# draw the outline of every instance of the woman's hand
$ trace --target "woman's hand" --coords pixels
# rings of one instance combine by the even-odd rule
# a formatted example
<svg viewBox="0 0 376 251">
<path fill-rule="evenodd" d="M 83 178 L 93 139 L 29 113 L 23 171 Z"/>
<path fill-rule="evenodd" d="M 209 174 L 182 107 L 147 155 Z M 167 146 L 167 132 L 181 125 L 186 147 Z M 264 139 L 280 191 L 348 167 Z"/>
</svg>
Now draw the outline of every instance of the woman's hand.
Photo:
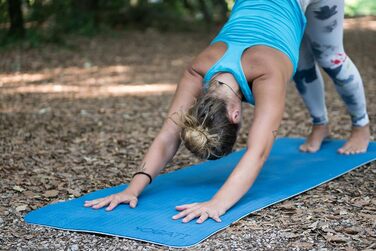
<svg viewBox="0 0 376 251">
<path fill-rule="evenodd" d="M 218 222 L 221 222 L 220 216 L 224 214 L 225 212 L 218 204 L 213 201 L 207 201 L 207 202 L 187 204 L 176 206 L 176 210 L 182 211 L 171 218 L 176 219 L 178 219 L 183 217 L 185 218 L 181 222 L 186 223 L 192 220 L 192 219 L 199 218 L 196 222 L 197 223 L 202 223 L 209 218 L 211 218 Z"/>
<path fill-rule="evenodd" d="M 122 203 L 129 203 L 129 204 L 131 208 L 135 208 L 137 204 L 138 200 L 137 196 L 136 196 L 132 193 L 130 191 L 124 190 L 125 191 L 105 197 L 89 201 L 85 201 L 84 207 L 91 207 L 94 209 L 98 209 L 103 207 L 109 205 L 106 209 L 106 211 L 110 211 L 116 207 L 118 205 Z"/>
</svg>

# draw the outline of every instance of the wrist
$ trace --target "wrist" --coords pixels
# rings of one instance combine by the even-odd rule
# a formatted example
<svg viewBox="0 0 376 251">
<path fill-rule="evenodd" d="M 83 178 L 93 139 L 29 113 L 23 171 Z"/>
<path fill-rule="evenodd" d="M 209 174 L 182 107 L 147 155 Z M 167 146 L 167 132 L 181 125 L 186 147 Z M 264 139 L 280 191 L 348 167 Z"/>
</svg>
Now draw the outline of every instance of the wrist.
<svg viewBox="0 0 376 251">
<path fill-rule="evenodd" d="M 127 187 L 126 192 L 135 196 L 138 197 L 146 186 L 149 184 L 150 184 L 150 179 L 148 176 L 144 175 L 134 175 L 131 180 L 129 186 Z"/>
<path fill-rule="evenodd" d="M 135 173 L 134 173 L 132 177 L 132 180 L 135 176 L 140 175 L 146 175 L 144 176 L 148 177 L 149 181 L 149 184 L 151 184 L 153 179 L 151 175 L 143 171 L 139 171 Z"/>
<path fill-rule="evenodd" d="M 223 214 L 232 206 L 227 204 L 225 200 L 218 198 L 214 197 L 209 201 Z"/>
<path fill-rule="evenodd" d="M 137 191 L 129 187 L 122 192 L 123 193 L 124 193 L 132 195 L 136 197 L 138 197 L 140 193 L 140 192 Z"/>
</svg>

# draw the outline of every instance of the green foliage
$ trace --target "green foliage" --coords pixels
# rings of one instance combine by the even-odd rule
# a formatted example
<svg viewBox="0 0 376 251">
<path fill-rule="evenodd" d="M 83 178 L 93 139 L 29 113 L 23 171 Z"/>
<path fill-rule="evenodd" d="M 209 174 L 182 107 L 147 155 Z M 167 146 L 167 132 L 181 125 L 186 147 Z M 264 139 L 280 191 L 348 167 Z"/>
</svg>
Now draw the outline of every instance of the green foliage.
<svg viewBox="0 0 376 251">
<path fill-rule="evenodd" d="M 7 10 L 6 12 L 7 7 L 6 0 L 0 0 L 0 24 L 8 22 L 9 18 Z"/>
<path fill-rule="evenodd" d="M 129 27 L 140 29 L 155 28 L 163 31 L 170 30 L 179 30 L 184 29 L 185 20 L 184 18 L 185 12 L 182 5 L 178 2 L 174 1 L 163 1 L 155 3 L 149 3 L 137 5 L 130 8 L 124 13 L 123 18 L 119 17 L 118 22 L 114 22 L 111 24 L 115 25 L 120 26 L 124 24 Z"/>
<path fill-rule="evenodd" d="M 143 30 L 151 28 L 163 31 L 186 31 L 212 27 L 213 24 L 225 22 L 229 9 L 233 4 L 234 0 L 109 0 L 22 0 L 23 17 L 26 29 L 25 37 L 16 38 L 7 36 L 7 29 L 9 29 L 10 20 L 8 11 L 7 0 L 0 0 L 0 41 L 4 44 L 13 44 L 18 39 L 26 40 L 30 46 L 36 46 L 43 42 L 64 43 L 64 37 L 68 34 L 76 34 L 90 36 L 103 32 L 125 29 L 139 29 Z M 346 16 L 369 15 L 376 15 L 376 0 L 346 0 Z"/>
<path fill-rule="evenodd" d="M 26 34 L 22 39 L 27 40 L 31 46 L 36 45 L 41 42 L 63 42 L 63 38 L 67 34 L 76 34 L 89 36 L 94 35 L 100 32 L 116 29 L 139 29 L 143 30 L 152 28 L 163 31 L 170 31 L 193 30 L 199 27 L 211 26 L 213 21 L 222 21 L 226 18 L 227 6 L 226 0 L 205 0 L 202 6 L 203 1 L 197 0 L 83 0 L 22 0 L 22 7 L 24 23 L 27 29 Z M 9 18 L 7 4 L 7 0 L 0 0 L 0 38 L 3 44 L 15 43 L 15 38 L 6 37 L 6 30 L 9 26 Z"/>
<path fill-rule="evenodd" d="M 345 12 L 346 16 L 354 17 L 355 16 L 374 15 L 376 15 L 376 0 L 347 0 L 346 3 Z"/>
</svg>

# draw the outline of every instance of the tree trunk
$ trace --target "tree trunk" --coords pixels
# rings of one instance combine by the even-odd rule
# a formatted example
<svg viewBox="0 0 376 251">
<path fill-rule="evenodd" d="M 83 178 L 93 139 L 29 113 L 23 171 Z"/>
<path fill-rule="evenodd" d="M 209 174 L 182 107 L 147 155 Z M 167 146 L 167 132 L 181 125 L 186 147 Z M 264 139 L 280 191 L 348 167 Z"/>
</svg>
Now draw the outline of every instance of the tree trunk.
<svg viewBox="0 0 376 251">
<path fill-rule="evenodd" d="M 226 0 L 214 0 L 214 4 L 218 4 L 220 8 L 221 18 L 222 21 L 225 21 L 227 19 L 228 7 Z"/>
<path fill-rule="evenodd" d="M 85 17 L 94 21 L 94 25 L 97 26 L 100 20 L 99 19 L 99 1 L 97 0 L 72 0 L 72 2 L 73 8 L 78 12 L 79 16 L 80 14 Z"/>
<path fill-rule="evenodd" d="M 212 14 L 210 10 L 207 5 L 206 1 L 204 0 L 199 0 L 200 7 L 203 15 L 204 15 L 204 18 L 207 23 L 207 24 L 211 25 L 213 23 L 213 19 Z"/>
<path fill-rule="evenodd" d="M 21 38 L 24 37 L 25 33 L 24 23 L 22 9 L 22 0 L 7 0 L 8 6 L 8 12 L 10 19 L 10 24 L 11 24 L 10 28 L 8 32 L 9 35 L 12 36 Z"/>
<path fill-rule="evenodd" d="M 191 2 L 188 0 L 183 0 L 183 4 L 186 9 L 188 10 L 190 15 L 193 16 L 195 13 L 195 9 Z"/>
</svg>

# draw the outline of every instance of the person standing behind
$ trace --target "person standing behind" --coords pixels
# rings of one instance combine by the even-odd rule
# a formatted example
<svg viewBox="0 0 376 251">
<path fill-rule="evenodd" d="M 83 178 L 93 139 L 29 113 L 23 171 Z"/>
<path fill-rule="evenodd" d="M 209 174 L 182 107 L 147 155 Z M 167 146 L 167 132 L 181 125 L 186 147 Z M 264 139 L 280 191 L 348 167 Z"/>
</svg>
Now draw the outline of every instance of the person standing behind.
<svg viewBox="0 0 376 251">
<path fill-rule="evenodd" d="M 368 146 L 370 138 L 369 118 L 367 113 L 364 89 L 361 76 L 358 70 L 344 50 L 343 39 L 344 0 L 299 0 L 305 9 L 305 15 L 307 19 L 307 24 L 300 50 L 300 57 L 297 71 L 294 78 L 298 90 L 312 118 L 312 130 L 305 143 L 300 146 L 300 150 L 304 152 L 315 152 L 319 150 L 322 142 L 329 134 L 328 118 L 325 100 L 323 79 L 319 70 L 319 66 L 325 71 L 334 83 L 336 89 L 344 102 L 352 120 L 352 130 L 351 135 L 347 142 L 337 151 L 342 154 L 355 154 L 365 152 Z"/>
</svg>

